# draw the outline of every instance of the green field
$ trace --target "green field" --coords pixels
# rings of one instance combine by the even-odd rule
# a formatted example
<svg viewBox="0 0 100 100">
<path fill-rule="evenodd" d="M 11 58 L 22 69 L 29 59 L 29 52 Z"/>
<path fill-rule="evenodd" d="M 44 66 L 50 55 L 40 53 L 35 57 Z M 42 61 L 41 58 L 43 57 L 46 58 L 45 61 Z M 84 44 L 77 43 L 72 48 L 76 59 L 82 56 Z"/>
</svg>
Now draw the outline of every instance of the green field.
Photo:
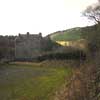
<svg viewBox="0 0 100 100">
<path fill-rule="evenodd" d="M 50 35 L 51 39 L 55 41 L 68 41 L 78 40 L 83 37 L 81 37 L 82 32 L 81 34 L 81 28 L 74 28 L 66 30 L 62 31 L 59 31 L 54 33 Z"/>
<path fill-rule="evenodd" d="M 19 63 L 12 63 L 14 64 L 4 65 L 0 65 L 0 100 L 50 100 L 51 96 L 52 98 L 55 92 L 59 87 L 60 85 L 64 83 L 65 79 L 65 77 L 69 76 L 71 73 L 71 68 L 67 67 L 52 65 L 47 66 L 47 64 L 43 65 L 38 63 L 39 64 L 33 63 L 29 64 Z"/>
</svg>

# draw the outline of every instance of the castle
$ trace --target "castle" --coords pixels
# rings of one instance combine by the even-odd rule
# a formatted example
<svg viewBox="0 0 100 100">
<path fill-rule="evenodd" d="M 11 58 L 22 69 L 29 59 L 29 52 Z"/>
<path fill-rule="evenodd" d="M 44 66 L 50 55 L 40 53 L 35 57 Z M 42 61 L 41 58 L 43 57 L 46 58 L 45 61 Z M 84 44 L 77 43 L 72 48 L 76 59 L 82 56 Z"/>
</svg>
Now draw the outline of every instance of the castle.
<svg viewBox="0 0 100 100">
<path fill-rule="evenodd" d="M 20 35 L 16 37 L 15 42 L 15 58 L 19 60 L 23 60 L 22 59 L 24 60 L 36 58 L 36 57 L 41 55 L 43 46 L 44 44 L 43 45 L 44 41 L 44 40 L 41 33 L 37 34 L 30 34 L 28 31 L 27 34 L 18 34 Z"/>
</svg>

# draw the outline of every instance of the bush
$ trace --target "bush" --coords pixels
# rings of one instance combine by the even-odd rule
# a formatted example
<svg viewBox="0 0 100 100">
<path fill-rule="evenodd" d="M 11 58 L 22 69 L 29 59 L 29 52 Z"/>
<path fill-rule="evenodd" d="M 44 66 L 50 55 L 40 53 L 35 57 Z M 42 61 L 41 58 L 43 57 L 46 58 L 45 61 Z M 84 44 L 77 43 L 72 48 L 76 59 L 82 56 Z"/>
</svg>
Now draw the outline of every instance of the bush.
<svg viewBox="0 0 100 100">
<path fill-rule="evenodd" d="M 56 53 L 52 52 L 47 54 L 41 55 L 43 56 L 38 57 L 38 60 L 42 61 L 43 60 L 50 60 L 54 59 L 61 60 L 67 59 L 74 60 L 80 60 L 78 59 L 85 60 L 86 59 L 86 55 L 83 51 L 79 50 L 71 52 L 54 52 Z"/>
</svg>

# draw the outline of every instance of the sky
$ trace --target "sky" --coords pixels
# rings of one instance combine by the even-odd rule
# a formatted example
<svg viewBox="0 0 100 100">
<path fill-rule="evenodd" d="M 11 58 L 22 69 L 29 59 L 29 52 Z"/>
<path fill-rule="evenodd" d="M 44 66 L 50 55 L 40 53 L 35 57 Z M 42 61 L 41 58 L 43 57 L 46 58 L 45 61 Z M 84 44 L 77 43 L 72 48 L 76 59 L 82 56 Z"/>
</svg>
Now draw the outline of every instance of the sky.
<svg viewBox="0 0 100 100">
<path fill-rule="evenodd" d="M 37 34 L 40 32 L 45 36 L 48 34 L 58 31 L 67 29 L 75 27 L 81 27 L 86 26 L 92 24 L 91 22 L 81 15 L 81 13 L 87 6 L 92 4 L 98 1 L 96 0 L 0 0 L 0 35 L 18 35 L 18 33 L 25 34 L 26 32 L 30 32 L 32 34 Z"/>
</svg>

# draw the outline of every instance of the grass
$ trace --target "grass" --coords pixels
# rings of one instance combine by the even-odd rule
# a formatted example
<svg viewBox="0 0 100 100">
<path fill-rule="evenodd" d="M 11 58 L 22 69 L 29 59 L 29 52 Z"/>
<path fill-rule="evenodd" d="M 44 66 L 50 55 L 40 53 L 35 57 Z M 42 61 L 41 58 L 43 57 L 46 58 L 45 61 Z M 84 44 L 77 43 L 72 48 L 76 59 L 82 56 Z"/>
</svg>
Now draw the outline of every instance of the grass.
<svg viewBox="0 0 100 100">
<path fill-rule="evenodd" d="M 71 28 L 73 29 L 69 29 L 61 32 L 56 32 L 56 33 L 51 35 L 51 39 L 55 41 L 73 41 L 78 40 L 82 38 L 81 36 L 82 32 L 81 34 L 81 29 L 79 28 Z"/>
<path fill-rule="evenodd" d="M 1 65 L 3 66 L 5 66 L 0 69 L 0 100 L 50 100 L 50 99 L 54 94 L 54 92 L 58 89 L 60 85 L 64 83 L 65 79 L 65 77 L 69 76 L 71 73 L 71 68 L 67 67 L 66 68 L 62 66 L 63 67 L 59 66 L 61 67 L 55 65 L 55 67 L 51 65 L 50 64 L 48 68 L 47 65 L 35 64 L 24 64 L 18 63 L 20 64 Z"/>
</svg>

